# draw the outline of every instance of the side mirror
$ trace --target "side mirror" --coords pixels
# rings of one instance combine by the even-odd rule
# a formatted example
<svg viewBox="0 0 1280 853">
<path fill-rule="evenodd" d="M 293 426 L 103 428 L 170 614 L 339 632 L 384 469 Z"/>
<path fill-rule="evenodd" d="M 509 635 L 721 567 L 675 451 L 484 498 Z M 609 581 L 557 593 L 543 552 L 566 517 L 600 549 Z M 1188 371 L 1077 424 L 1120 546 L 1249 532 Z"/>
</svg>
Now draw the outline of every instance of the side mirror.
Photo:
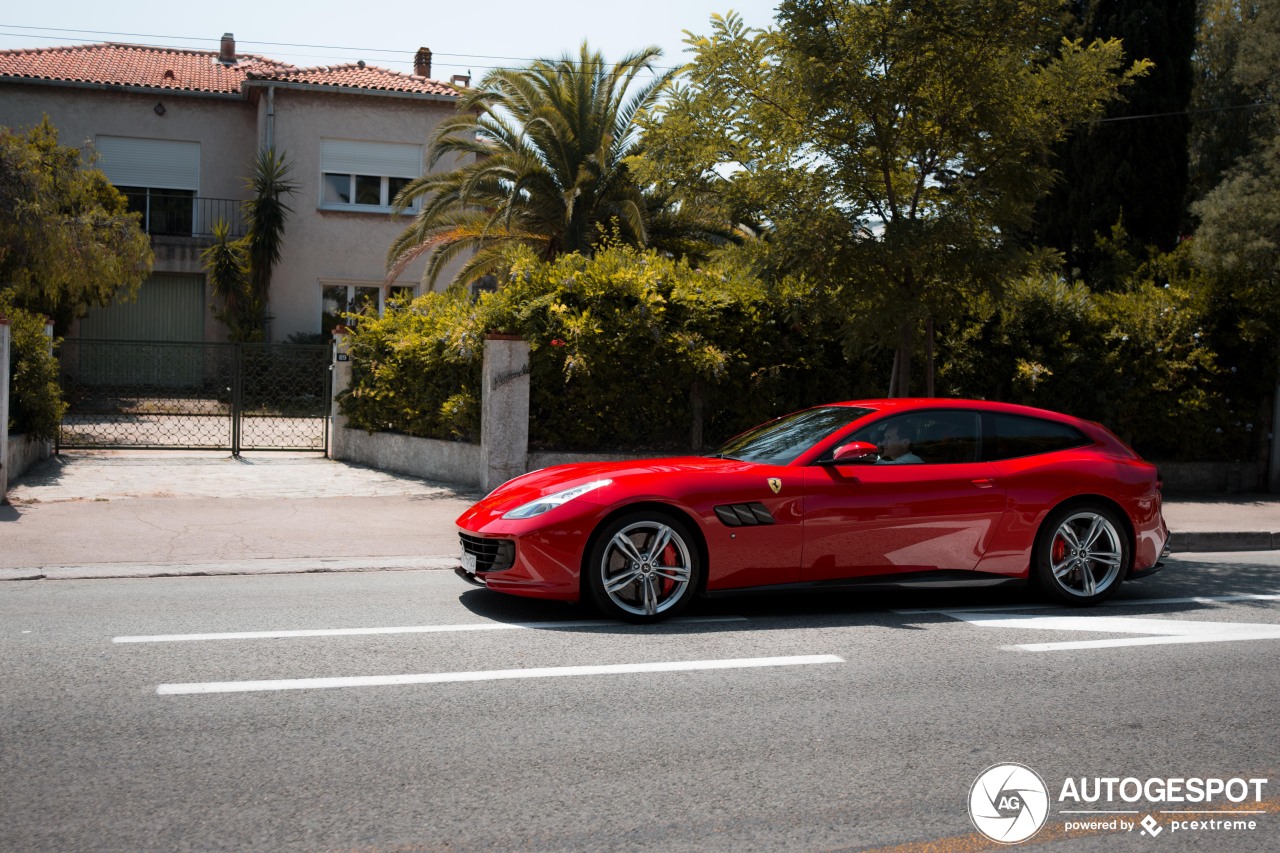
<svg viewBox="0 0 1280 853">
<path fill-rule="evenodd" d="M 841 446 L 835 449 L 831 462 L 833 464 L 875 464 L 879 459 L 879 449 L 876 445 L 866 442 L 855 441 Z"/>
</svg>

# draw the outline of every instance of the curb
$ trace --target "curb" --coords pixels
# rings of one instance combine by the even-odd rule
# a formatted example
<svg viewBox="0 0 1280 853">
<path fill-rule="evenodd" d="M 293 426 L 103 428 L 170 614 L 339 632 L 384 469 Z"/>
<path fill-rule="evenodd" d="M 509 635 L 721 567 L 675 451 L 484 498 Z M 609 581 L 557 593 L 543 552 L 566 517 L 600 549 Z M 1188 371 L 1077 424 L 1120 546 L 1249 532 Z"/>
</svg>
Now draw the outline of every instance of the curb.
<svg viewBox="0 0 1280 853">
<path fill-rule="evenodd" d="M 0 581 L 38 580 L 109 579 L 286 574 L 305 573 L 442 570 L 452 570 L 460 564 L 457 556 L 415 556 L 361 558 L 281 558 L 191 563 L 106 563 L 69 566 L 49 566 L 32 569 L 14 568 L 0 568 Z"/>
<path fill-rule="evenodd" d="M 1280 533 L 1261 531 L 1233 532 L 1212 531 L 1202 532 L 1175 532 L 1171 534 L 1169 544 L 1172 552 L 1219 552 L 1242 551 L 1267 551 L 1280 549 Z"/>
</svg>

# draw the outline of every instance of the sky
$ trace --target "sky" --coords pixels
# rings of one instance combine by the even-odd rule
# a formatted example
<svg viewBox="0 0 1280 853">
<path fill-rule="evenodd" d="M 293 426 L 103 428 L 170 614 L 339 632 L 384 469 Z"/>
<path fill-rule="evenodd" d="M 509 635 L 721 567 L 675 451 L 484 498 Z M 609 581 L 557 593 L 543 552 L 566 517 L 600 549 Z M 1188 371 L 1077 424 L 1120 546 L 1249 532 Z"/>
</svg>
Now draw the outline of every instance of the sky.
<svg viewBox="0 0 1280 853">
<path fill-rule="evenodd" d="M 686 61 L 683 30 L 708 35 L 711 15 L 736 11 L 750 27 L 770 25 L 778 0 L 647 0 L 625 3 L 614 0 L 493 0 L 443 2 L 392 0 L 300 3 L 295 0 L 218 0 L 210 2 L 62 0 L 51 2 L 8 3 L 0 15 L 0 49 L 46 47 L 112 41 L 217 51 L 222 33 L 234 33 L 238 52 L 255 53 L 301 66 L 364 62 L 398 71 L 411 72 L 413 54 L 422 45 L 433 51 L 432 78 L 448 80 L 451 75 L 471 73 L 476 81 L 493 66 L 521 66 L 532 58 L 557 57 L 566 51 L 576 53 L 584 38 L 610 62 L 650 44 L 663 48 L 663 65 L 678 65 Z"/>
</svg>

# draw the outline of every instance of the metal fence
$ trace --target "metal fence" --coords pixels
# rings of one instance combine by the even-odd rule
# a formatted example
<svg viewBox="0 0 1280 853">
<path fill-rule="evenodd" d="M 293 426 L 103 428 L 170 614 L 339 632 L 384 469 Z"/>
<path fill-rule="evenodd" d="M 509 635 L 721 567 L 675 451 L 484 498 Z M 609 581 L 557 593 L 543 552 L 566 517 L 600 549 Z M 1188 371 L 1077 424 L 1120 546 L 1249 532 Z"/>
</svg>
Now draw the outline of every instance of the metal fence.
<svg viewBox="0 0 1280 853">
<path fill-rule="evenodd" d="M 327 345 L 196 343 L 69 339 L 62 342 L 59 353 L 63 391 L 69 407 L 63 419 L 57 444 L 65 448 L 227 449 L 238 455 L 242 450 L 327 450 L 331 352 Z"/>
</svg>

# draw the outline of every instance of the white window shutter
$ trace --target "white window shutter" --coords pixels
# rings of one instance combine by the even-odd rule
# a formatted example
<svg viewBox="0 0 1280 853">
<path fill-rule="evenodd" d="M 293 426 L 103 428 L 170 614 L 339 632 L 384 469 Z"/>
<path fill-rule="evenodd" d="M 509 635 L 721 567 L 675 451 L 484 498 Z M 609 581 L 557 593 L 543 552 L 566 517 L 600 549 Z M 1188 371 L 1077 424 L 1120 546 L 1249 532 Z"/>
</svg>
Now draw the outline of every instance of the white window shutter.
<svg viewBox="0 0 1280 853">
<path fill-rule="evenodd" d="M 200 143 L 190 142 L 99 135 L 95 142 L 100 156 L 97 165 L 115 186 L 126 186 L 189 190 L 199 193 L 200 163 Z"/>
<path fill-rule="evenodd" d="M 321 171 L 326 173 L 367 175 L 406 178 L 414 178 L 422 175 L 422 145 L 331 139 L 321 139 Z"/>
</svg>

